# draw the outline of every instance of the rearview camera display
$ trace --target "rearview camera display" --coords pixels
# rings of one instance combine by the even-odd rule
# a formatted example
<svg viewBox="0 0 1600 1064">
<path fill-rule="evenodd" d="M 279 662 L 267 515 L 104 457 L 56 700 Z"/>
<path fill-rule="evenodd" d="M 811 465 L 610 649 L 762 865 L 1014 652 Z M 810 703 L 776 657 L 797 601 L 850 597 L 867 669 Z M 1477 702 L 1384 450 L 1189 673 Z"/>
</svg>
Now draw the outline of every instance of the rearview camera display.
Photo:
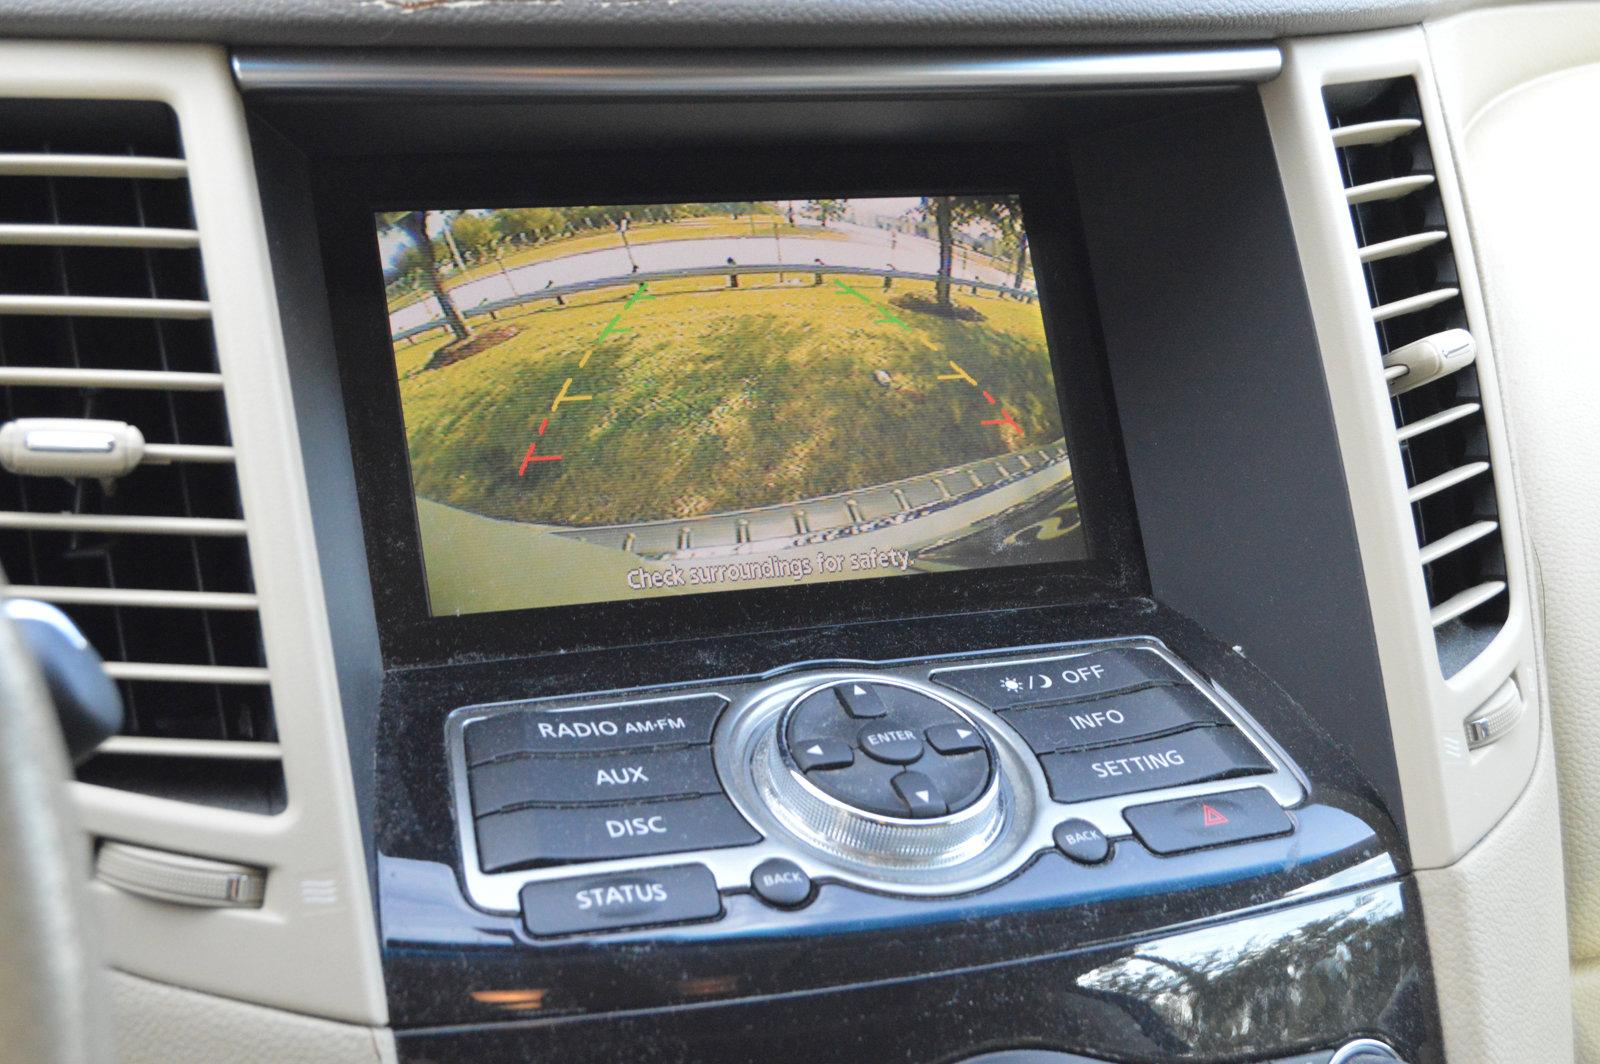
<svg viewBox="0 0 1600 1064">
<path fill-rule="evenodd" d="M 439 616 L 1080 560 L 1086 548 L 1029 244 L 1018 196 L 987 195 L 393 211 L 375 217 L 430 607 Z"/>
</svg>

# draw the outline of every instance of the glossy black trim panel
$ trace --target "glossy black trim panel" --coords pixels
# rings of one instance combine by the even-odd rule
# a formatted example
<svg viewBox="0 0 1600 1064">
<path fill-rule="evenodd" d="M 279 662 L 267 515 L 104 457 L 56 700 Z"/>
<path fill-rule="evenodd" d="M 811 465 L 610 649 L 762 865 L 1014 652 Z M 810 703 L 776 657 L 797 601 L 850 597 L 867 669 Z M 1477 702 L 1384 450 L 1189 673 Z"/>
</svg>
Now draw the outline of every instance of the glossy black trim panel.
<svg viewBox="0 0 1600 1064">
<path fill-rule="evenodd" d="M 1230 918 L 1052 951 L 1006 963 L 979 963 L 919 979 L 890 981 L 805 997 L 760 995 L 733 1004 L 646 1011 L 586 1021 L 541 1016 L 561 985 L 485 982 L 482 996 L 499 1002 L 511 1023 L 398 1032 L 399 1057 L 407 1064 L 467 1059 L 492 1064 L 541 1059 L 571 1061 L 709 1061 L 757 1064 L 956 1061 L 1000 1049 L 1053 1049 L 1134 1064 L 1177 1061 L 1248 1061 L 1335 1048 L 1357 1033 L 1380 1037 L 1416 1064 L 1441 1064 L 1444 1055 L 1433 1015 L 1434 992 L 1415 886 L 1406 879 L 1275 908 L 1237 911 Z M 846 942 L 787 943 L 790 964 L 797 967 L 832 964 L 855 947 Z M 687 967 L 678 970 L 684 989 L 711 994 L 751 969 L 729 965 L 722 976 Z M 990 923 L 976 918 L 950 931 L 949 947 L 958 951 L 989 934 Z"/>
</svg>

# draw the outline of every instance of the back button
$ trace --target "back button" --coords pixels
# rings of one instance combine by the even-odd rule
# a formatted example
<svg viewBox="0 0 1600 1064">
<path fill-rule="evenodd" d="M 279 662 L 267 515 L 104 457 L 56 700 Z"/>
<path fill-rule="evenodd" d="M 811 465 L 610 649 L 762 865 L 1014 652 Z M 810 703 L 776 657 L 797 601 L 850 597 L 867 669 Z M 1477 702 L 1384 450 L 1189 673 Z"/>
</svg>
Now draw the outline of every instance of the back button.
<svg viewBox="0 0 1600 1064">
<path fill-rule="evenodd" d="M 761 899 L 771 905 L 782 908 L 794 908 L 803 905 L 811 896 L 812 882 L 807 873 L 795 862 L 782 858 L 772 858 L 763 862 L 756 867 L 751 876 L 752 891 Z"/>
<path fill-rule="evenodd" d="M 1074 818 L 1057 825 L 1053 832 L 1053 839 L 1059 849 L 1074 862 L 1089 865 L 1101 863 L 1107 859 L 1110 853 L 1110 844 L 1103 832 L 1086 820 Z"/>
</svg>

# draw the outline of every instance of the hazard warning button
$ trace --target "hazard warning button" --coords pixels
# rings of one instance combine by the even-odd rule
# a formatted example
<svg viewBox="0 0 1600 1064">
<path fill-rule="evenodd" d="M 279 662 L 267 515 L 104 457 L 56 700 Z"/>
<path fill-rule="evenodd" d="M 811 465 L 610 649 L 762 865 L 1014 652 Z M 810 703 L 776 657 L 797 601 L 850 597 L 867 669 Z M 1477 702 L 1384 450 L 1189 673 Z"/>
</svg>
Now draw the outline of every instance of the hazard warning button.
<svg viewBox="0 0 1600 1064">
<path fill-rule="evenodd" d="M 1266 790 L 1258 787 L 1131 807 L 1123 811 L 1126 819 L 1144 845 L 1157 854 L 1173 854 L 1213 846 L 1287 834 L 1293 830 L 1293 820 Z"/>
</svg>

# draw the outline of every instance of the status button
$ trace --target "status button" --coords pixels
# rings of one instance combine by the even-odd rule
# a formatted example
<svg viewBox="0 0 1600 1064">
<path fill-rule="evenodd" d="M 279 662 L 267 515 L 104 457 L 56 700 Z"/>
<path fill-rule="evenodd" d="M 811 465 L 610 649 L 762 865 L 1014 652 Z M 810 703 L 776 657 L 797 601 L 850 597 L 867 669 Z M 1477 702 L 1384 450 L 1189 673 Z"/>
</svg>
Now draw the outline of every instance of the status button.
<svg viewBox="0 0 1600 1064">
<path fill-rule="evenodd" d="M 703 865 L 685 865 L 637 872 L 574 878 L 526 884 L 520 894 L 524 923 L 530 935 L 551 936 L 714 918 L 722 913 L 720 896 L 712 873 Z"/>
</svg>

